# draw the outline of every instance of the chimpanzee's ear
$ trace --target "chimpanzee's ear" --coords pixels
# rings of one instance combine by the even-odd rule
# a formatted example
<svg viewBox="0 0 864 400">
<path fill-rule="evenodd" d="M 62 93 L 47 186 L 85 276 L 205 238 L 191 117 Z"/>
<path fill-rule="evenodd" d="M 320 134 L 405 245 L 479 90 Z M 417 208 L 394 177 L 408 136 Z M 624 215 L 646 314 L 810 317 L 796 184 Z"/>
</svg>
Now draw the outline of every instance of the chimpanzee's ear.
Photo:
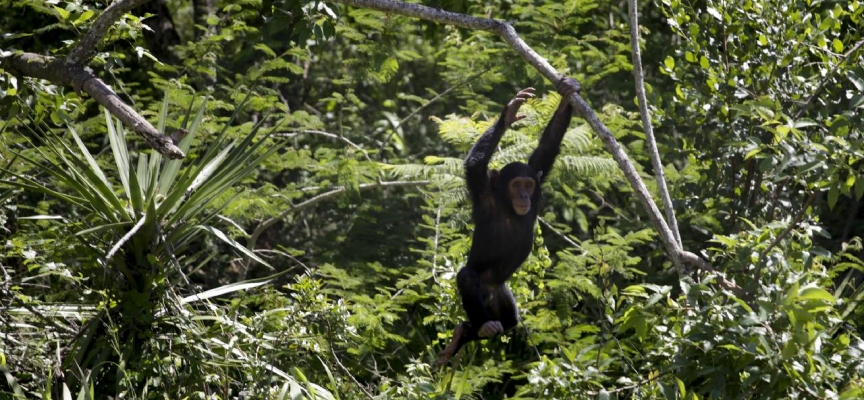
<svg viewBox="0 0 864 400">
<path fill-rule="evenodd" d="M 488 171 L 488 176 L 491 188 L 495 190 L 498 185 L 500 177 L 500 174 L 498 170 L 493 169 Z"/>
<path fill-rule="evenodd" d="M 544 173 L 543 171 L 538 171 L 536 175 L 537 175 L 537 182 L 542 181 L 542 180 Z"/>
</svg>

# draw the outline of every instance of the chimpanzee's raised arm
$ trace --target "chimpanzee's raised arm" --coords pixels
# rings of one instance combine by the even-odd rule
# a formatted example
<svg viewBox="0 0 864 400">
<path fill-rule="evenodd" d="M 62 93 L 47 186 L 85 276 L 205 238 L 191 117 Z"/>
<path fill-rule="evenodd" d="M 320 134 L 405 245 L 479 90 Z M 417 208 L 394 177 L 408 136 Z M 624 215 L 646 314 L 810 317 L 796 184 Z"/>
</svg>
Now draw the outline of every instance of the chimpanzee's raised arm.
<svg viewBox="0 0 864 400">
<path fill-rule="evenodd" d="M 563 77 L 556 85 L 557 90 L 562 96 L 559 106 L 543 133 L 538 146 L 532 154 L 529 160 L 529 165 L 538 173 L 541 184 L 549 174 L 556 158 L 560 152 L 560 146 L 572 116 L 572 108 L 567 99 L 571 94 L 580 90 L 581 86 L 576 80 L 568 77 Z"/>
<path fill-rule="evenodd" d="M 488 164 L 500 140 L 507 129 L 515 122 L 523 118 L 523 115 L 517 115 L 518 109 L 530 98 L 534 97 L 534 88 L 526 88 L 517 93 L 515 97 L 508 103 L 496 123 L 484 133 L 471 149 L 464 163 L 466 174 L 467 185 L 474 204 L 478 204 L 477 201 L 489 188 Z"/>
</svg>

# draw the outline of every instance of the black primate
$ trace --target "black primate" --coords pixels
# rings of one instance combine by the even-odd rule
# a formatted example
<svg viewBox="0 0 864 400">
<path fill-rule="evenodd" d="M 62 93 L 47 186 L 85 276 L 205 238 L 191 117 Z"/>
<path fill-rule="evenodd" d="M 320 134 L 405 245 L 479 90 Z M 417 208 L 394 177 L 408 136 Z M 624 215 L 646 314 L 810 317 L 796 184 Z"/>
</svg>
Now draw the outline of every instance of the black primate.
<svg viewBox="0 0 864 400">
<path fill-rule="evenodd" d="M 533 243 L 533 233 L 539 205 L 542 198 L 540 186 L 550 170 L 560 150 L 560 145 L 572 115 L 572 108 L 565 98 L 580 89 L 579 83 L 573 79 L 564 77 L 557 83 L 556 88 L 563 97 L 557 110 L 543 133 L 538 146 L 532 154 L 528 163 L 514 162 L 506 165 L 500 172 L 488 169 L 488 164 L 502 136 L 511 125 L 525 116 L 516 114 L 521 105 L 534 96 L 534 88 L 523 89 L 509 102 L 496 123 L 483 134 L 470 151 L 465 162 L 466 182 L 473 206 L 473 220 L 475 227 L 472 244 L 466 265 L 457 273 L 457 285 L 468 320 L 459 324 L 455 329 L 452 341 L 440 354 L 439 364 L 445 363 L 470 341 L 492 337 L 515 326 L 519 317 L 515 300 L 506 282 L 530 254 Z"/>
</svg>

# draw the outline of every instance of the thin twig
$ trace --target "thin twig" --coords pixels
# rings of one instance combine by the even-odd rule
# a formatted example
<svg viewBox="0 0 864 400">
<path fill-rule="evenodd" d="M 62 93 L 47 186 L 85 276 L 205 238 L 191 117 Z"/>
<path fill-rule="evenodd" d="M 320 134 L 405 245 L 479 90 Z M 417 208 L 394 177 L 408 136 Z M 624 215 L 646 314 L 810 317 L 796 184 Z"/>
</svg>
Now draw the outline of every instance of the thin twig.
<svg viewBox="0 0 864 400">
<path fill-rule="evenodd" d="M 608 394 L 612 394 L 622 392 L 628 390 L 634 389 L 644 385 L 652 382 L 672 372 L 671 370 L 667 370 L 653 377 L 645 379 L 639 382 L 626 386 L 603 392 L 603 393 Z M 597 396 L 601 393 L 598 392 L 588 391 L 587 394 L 592 397 Z"/>
<path fill-rule="evenodd" d="M 327 137 L 333 139 L 341 140 L 362 153 L 368 161 L 372 162 L 372 161 L 368 154 L 364 149 L 348 139 L 343 136 L 323 131 L 317 130 L 304 130 L 300 131 L 284 133 L 275 133 L 271 135 L 275 137 L 293 138 L 301 134 L 313 134 L 322 136 Z"/>
<path fill-rule="evenodd" d="M 796 215 L 793 220 L 774 240 L 774 241 L 759 254 L 757 267 L 754 279 L 758 282 L 761 275 L 762 264 L 766 262 L 765 258 L 769 252 L 791 233 L 791 232 L 797 225 L 800 222 L 808 207 L 813 203 L 820 192 L 814 190 L 806 200 L 802 207 Z"/>
<path fill-rule="evenodd" d="M 585 250 L 577 243 L 570 238 L 565 234 L 559 230 L 555 228 L 549 223 L 544 219 L 542 217 L 538 217 L 538 219 L 541 223 L 543 225 L 549 229 L 563 240 L 573 247 L 583 251 Z"/>
<path fill-rule="evenodd" d="M 691 266 L 697 269 L 710 272 L 715 274 L 720 285 L 726 289 L 735 292 L 738 297 L 744 298 L 748 295 L 743 289 L 725 278 L 720 271 L 719 271 L 707 262 L 692 252 L 685 251 L 681 251 L 679 256 L 680 256 L 683 263 Z"/>
<path fill-rule="evenodd" d="M 323 201 L 337 196 L 350 189 L 348 187 L 340 186 L 332 190 L 315 196 L 305 201 L 290 207 L 284 210 L 278 215 L 261 222 L 256 228 L 250 236 L 247 247 L 250 251 L 254 251 L 257 240 L 260 236 L 265 231 L 292 213 L 312 206 Z M 359 185 L 358 190 L 367 190 L 375 188 L 390 187 L 400 187 L 423 186 L 428 185 L 431 181 L 426 180 L 422 181 L 396 181 L 372 183 Z M 247 257 L 246 266 L 247 271 L 252 264 L 253 260 Z"/>
<path fill-rule="evenodd" d="M 522 325 L 524 330 L 538 358 L 538 361 L 542 361 L 542 355 L 541 355 L 537 346 L 533 339 L 532 333 L 524 322 L 520 315 L 519 321 Z"/>
<path fill-rule="evenodd" d="M 361 390 L 369 399 L 374 399 L 374 397 L 356 378 L 341 362 L 338 357 L 333 347 L 331 342 L 329 346 L 330 350 L 334 360 L 338 366 L 342 369 L 344 373 L 350 377 L 351 379 Z M 321 361 L 323 365 L 323 360 L 321 360 Z"/>
<path fill-rule="evenodd" d="M 440 228 L 441 206 L 436 210 L 435 229 L 435 234 L 433 244 L 433 252 L 434 250 L 433 259 L 433 263 L 432 273 L 433 279 L 437 284 L 437 265 L 439 242 L 440 232 Z"/>
<path fill-rule="evenodd" d="M 390 139 L 403 124 L 409 119 L 435 102 L 448 94 L 454 90 L 473 80 L 490 71 L 493 67 L 489 67 L 484 70 L 474 74 L 466 78 L 438 94 L 403 118 L 393 127 L 393 131 L 382 143 L 388 143 Z"/>
<path fill-rule="evenodd" d="M 841 60 L 833 66 L 833 67 L 823 78 L 812 94 L 808 98 L 795 115 L 794 119 L 797 120 L 809 106 L 814 99 L 821 91 L 827 83 L 833 76 L 839 68 L 852 54 L 860 49 L 864 43 L 864 38 L 855 44 L 852 48 L 841 56 Z"/>
</svg>

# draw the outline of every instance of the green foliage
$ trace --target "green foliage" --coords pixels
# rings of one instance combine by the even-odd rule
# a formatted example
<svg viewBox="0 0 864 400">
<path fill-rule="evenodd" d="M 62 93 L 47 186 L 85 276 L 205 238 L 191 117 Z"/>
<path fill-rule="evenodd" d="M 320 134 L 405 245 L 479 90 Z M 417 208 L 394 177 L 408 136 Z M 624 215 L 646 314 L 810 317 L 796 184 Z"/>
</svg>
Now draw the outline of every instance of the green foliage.
<svg viewBox="0 0 864 400">
<path fill-rule="evenodd" d="M 720 132 L 724 134 L 701 134 L 682 140 L 685 146 L 719 161 L 706 164 L 705 173 L 722 177 L 721 191 L 732 200 L 737 213 L 750 218 L 770 216 L 779 202 L 801 203 L 804 199 L 793 194 L 826 191 L 829 208 L 834 209 L 841 194 L 857 200 L 864 194 L 864 184 L 857 185 L 861 160 L 861 120 L 855 117 L 864 101 L 861 94 L 854 95 L 861 87 L 860 46 L 853 45 L 861 38 L 845 29 L 861 21 L 861 2 L 854 1 L 843 7 L 819 1 L 803 4 L 794 1 L 734 3 L 708 2 L 700 18 L 690 18 L 694 10 L 682 1 L 664 1 L 664 8 L 676 32 L 686 39 L 685 45 L 667 58 L 660 71 L 678 82 L 674 94 L 664 96 L 667 116 L 688 121 L 695 132 Z M 708 39 L 719 35 L 724 46 L 708 45 Z"/>
<path fill-rule="evenodd" d="M 464 155 L 517 90 L 532 85 L 540 96 L 522 108 L 527 117 L 505 135 L 492 167 L 527 158 L 560 99 L 553 88 L 494 35 L 320 1 L 153 2 L 114 23 L 89 67 L 164 133 L 185 128 L 186 161 L 164 161 L 83 95 L 47 82 L 11 74 L 0 65 L 0 239 L 0 374 L 0 397 L 85 398 L 487 398 L 859 398 L 862 391 L 862 253 L 859 202 L 864 191 L 861 167 L 862 46 L 860 1 L 641 2 L 639 10 L 651 113 L 685 248 L 707 259 L 718 272 L 678 275 L 616 165 L 580 118 L 575 118 L 545 189 L 533 253 L 510 282 L 524 323 L 503 336 L 465 346 L 459 362 L 438 368 L 437 355 L 464 317 L 454 280 L 471 246 L 472 225 L 462 177 Z M 632 159 L 650 191 L 656 188 L 633 95 L 626 4 L 619 1 L 423 1 L 423 5 L 511 22 L 523 40 L 559 70 L 580 80 L 583 94 Z M 0 57 L 17 50 L 63 56 L 89 28 L 105 5 L 80 2 L 0 1 Z M 734 292 L 717 283 L 720 273 L 743 289 Z"/>
<path fill-rule="evenodd" d="M 128 396 L 147 398 L 149 392 L 195 393 L 203 388 L 184 384 L 178 387 L 179 368 L 205 371 L 204 366 L 183 365 L 182 359 L 201 350 L 178 343 L 168 347 L 164 337 L 181 328 L 196 336 L 204 335 L 207 325 L 195 320 L 199 318 L 231 321 L 220 309 L 213 313 L 202 307 L 200 316 L 192 318 L 186 313 L 196 310 L 181 306 L 258 286 L 273 279 L 228 285 L 183 299 L 178 298 L 173 286 L 188 279 L 180 264 L 192 262 L 190 247 L 199 246 L 208 237 L 217 238 L 241 254 L 264 263 L 260 258 L 209 224 L 230 199 L 220 199 L 221 193 L 249 176 L 256 166 L 281 149 L 285 143 L 256 138 L 259 127 L 252 128 L 243 140 L 231 140 L 226 137 L 226 129 L 210 140 L 205 150 L 189 165 L 182 167 L 183 160 L 163 160 L 159 154 L 132 153 L 127 146 L 125 129 L 105 113 L 112 158 L 111 162 L 96 160 L 74 129 L 70 128 L 66 139 L 49 134 L 39 135 L 45 146 L 36 148 L 39 160 L 18 153 L 19 158 L 49 178 L 45 183 L 7 169 L 3 184 L 55 198 L 83 216 L 77 227 L 72 227 L 72 236 L 84 244 L 78 248 L 87 252 L 69 266 L 46 263 L 45 273 L 29 278 L 44 280 L 53 276 L 65 280 L 76 276 L 82 278 L 79 283 L 95 293 L 86 297 L 99 302 L 94 307 L 80 306 L 73 318 L 82 323 L 87 334 L 71 341 L 72 353 L 61 369 L 69 371 L 62 390 L 77 387 L 95 389 L 100 393 L 117 392 Z M 179 146 L 188 153 L 202 125 L 206 101 L 202 103 Z M 25 311 L 15 318 L 24 321 L 46 316 L 33 306 L 34 300 L 20 297 Z M 328 394 L 326 390 L 308 382 L 297 390 Z M 26 244 L 22 244 L 22 254 L 32 253 L 35 263 L 43 260 Z M 242 350 L 230 355 L 243 365 L 246 357 Z M 159 125 L 164 128 L 168 102 L 166 97 Z M 46 260 L 68 252 L 75 247 L 47 254 Z M 289 384 L 300 385 L 292 375 L 281 373 Z M 35 215 L 34 220 L 52 220 L 51 215 Z M 72 369 L 88 372 L 86 377 L 71 374 Z M 252 367 L 275 370 L 265 364 L 251 363 Z M 156 375 L 143 374 L 141 369 L 155 368 Z M 8 375 L 10 385 L 18 387 L 14 376 Z M 75 301 L 75 295 L 57 300 Z M 13 292 L 23 292 L 23 288 L 12 288 Z"/>
</svg>

